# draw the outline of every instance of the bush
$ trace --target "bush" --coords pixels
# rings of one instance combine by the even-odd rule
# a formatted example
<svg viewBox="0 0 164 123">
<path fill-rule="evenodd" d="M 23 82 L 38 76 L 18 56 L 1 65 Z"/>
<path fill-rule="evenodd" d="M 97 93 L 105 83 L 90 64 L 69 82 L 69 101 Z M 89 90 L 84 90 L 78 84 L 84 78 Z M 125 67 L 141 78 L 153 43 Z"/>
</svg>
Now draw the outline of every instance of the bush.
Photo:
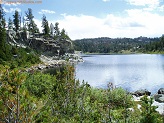
<svg viewBox="0 0 164 123">
<path fill-rule="evenodd" d="M 30 93 L 37 97 L 41 98 L 42 96 L 47 94 L 48 92 L 48 91 L 52 90 L 53 87 L 56 82 L 56 78 L 53 76 L 48 75 L 50 74 L 44 74 L 37 72 L 33 74 L 29 74 L 28 78 L 26 79 L 25 83 L 24 83 Z"/>
</svg>

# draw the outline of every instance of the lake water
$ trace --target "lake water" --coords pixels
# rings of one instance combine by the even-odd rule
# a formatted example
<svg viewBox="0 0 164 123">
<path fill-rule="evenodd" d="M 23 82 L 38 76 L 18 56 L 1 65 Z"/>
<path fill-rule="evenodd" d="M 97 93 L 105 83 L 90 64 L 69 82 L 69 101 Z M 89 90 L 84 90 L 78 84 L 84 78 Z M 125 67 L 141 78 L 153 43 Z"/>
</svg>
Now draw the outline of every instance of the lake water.
<svg viewBox="0 0 164 123">
<path fill-rule="evenodd" d="M 133 55 L 83 55 L 84 62 L 76 64 L 76 79 L 78 79 L 81 81 L 83 80 L 89 84 L 93 87 L 102 88 L 107 88 L 107 84 L 110 82 L 115 83 L 113 84 L 117 87 L 121 87 L 131 92 L 141 89 L 146 89 L 152 92 L 152 93 L 156 93 L 157 92 L 159 88 L 164 87 L 164 55 L 160 55 L 152 54 L 154 55 L 148 54 L 137 54 Z"/>
</svg>

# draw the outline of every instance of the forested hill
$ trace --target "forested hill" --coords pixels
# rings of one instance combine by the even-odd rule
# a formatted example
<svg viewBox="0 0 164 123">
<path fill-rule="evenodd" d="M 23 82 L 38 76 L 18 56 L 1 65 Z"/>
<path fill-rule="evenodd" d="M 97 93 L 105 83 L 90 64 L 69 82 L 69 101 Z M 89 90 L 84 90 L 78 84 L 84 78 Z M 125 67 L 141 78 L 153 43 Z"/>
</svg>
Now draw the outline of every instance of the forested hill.
<svg viewBox="0 0 164 123">
<path fill-rule="evenodd" d="M 164 53 L 164 34 L 160 39 L 160 41 L 156 42 L 151 42 L 145 46 L 143 50 L 145 51 L 143 52 L 151 52 L 160 53 Z"/>
<path fill-rule="evenodd" d="M 145 45 L 149 44 L 153 42 L 159 42 L 160 40 L 160 38 L 152 38 L 142 37 L 143 36 L 136 38 L 110 38 L 106 37 L 96 38 L 92 38 L 76 40 L 72 43 L 74 43 L 75 50 L 78 50 L 83 52 L 96 53 L 122 53 L 126 52 L 130 53 L 131 52 L 135 52 L 140 50 L 145 47 Z"/>
</svg>

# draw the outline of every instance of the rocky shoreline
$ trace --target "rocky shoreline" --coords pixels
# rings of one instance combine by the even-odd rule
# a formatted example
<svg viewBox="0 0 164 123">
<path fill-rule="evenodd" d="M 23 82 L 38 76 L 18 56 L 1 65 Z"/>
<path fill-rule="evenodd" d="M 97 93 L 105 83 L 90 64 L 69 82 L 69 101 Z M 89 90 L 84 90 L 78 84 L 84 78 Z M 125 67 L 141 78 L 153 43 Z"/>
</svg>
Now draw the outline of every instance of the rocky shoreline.
<svg viewBox="0 0 164 123">
<path fill-rule="evenodd" d="M 131 93 L 133 97 L 134 101 L 140 101 L 141 98 L 145 95 L 149 96 L 147 97 L 149 98 L 153 98 L 153 102 L 154 101 L 152 105 L 155 106 L 157 106 L 156 112 L 157 110 L 160 114 L 164 115 L 164 88 L 160 88 L 157 92 L 156 94 L 152 95 L 151 96 L 151 92 L 145 89 L 146 90 L 138 90 L 133 93 Z M 138 104 L 138 108 L 139 108 L 142 106 Z"/>
<path fill-rule="evenodd" d="M 66 54 L 60 58 L 56 56 L 51 56 L 53 57 L 42 55 L 41 54 L 40 59 L 42 63 L 35 65 L 25 70 L 28 72 L 39 70 L 40 71 L 44 70 L 49 69 L 60 67 L 61 67 L 67 64 L 77 64 L 79 62 L 83 62 L 82 56 L 81 58 L 78 54 L 67 54 L 69 53 Z"/>
<path fill-rule="evenodd" d="M 160 103 L 164 103 L 164 88 L 160 88 L 155 95 L 153 95 L 154 100 Z M 146 90 L 140 89 L 142 90 L 138 90 L 133 93 L 131 93 L 133 96 L 138 97 L 145 96 L 143 95 L 151 96 L 151 92 L 145 89 Z"/>
</svg>

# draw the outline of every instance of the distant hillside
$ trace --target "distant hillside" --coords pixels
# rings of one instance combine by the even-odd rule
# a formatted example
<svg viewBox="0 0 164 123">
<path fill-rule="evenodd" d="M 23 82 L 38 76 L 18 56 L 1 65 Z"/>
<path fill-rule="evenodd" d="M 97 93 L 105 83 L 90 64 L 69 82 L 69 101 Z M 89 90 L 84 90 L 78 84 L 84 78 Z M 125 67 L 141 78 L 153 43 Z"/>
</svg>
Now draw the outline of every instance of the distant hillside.
<svg viewBox="0 0 164 123">
<path fill-rule="evenodd" d="M 132 39 L 133 38 L 114 38 L 114 39 L 106 37 L 100 37 L 102 38 L 98 38 L 82 39 L 73 41 L 74 46 L 75 50 L 78 50 L 83 52 L 96 53 L 122 53 L 126 51 L 133 52 L 135 52 L 141 50 L 141 48 L 147 44 L 154 42 L 157 42 L 161 39 L 157 38 L 154 38 L 140 37 Z"/>
<path fill-rule="evenodd" d="M 143 50 L 145 51 L 143 52 L 150 52 L 154 53 L 152 52 L 159 53 L 163 53 L 164 51 L 164 36 L 162 36 L 159 40 L 158 42 L 151 42 L 145 46 Z"/>
</svg>

